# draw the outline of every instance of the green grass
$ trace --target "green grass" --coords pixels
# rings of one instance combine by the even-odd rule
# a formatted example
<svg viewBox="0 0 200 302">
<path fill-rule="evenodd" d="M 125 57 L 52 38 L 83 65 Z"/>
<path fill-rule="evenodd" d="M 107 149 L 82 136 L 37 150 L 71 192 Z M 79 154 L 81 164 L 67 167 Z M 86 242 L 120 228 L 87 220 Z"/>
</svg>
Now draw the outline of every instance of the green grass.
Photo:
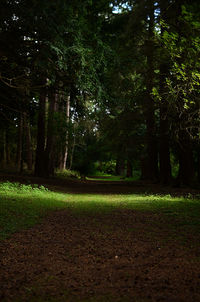
<svg viewBox="0 0 200 302">
<path fill-rule="evenodd" d="M 134 181 L 139 180 L 140 176 L 137 171 L 134 176 L 130 178 L 108 174 L 101 172 L 97 171 L 94 175 L 91 175 L 85 178 L 88 180 L 99 181 Z M 66 179 L 72 179 L 74 178 L 81 179 L 80 173 L 76 171 L 66 169 L 64 170 L 60 170 L 56 171 L 56 176 L 57 178 Z"/>
<path fill-rule="evenodd" d="M 97 175 L 86 177 L 87 180 L 100 181 L 135 181 L 139 179 L 138 176 L 133 177 L 129 178 L 125 177 L 125 178 L 121 176 L 110 175 L 104 174 L 106 175 L 99 175 L 99 176 Z"/>
<path fill-rule="evenodd" d="M 200 200 L 198 199 L 185 198 L 179 197 L 173 198 L 169 195 L 162 196 L 158 195 L 130 194 L 125 195 L 77 194 L 66 194 L 53 192 L 41 186 L 22 185 L 18 183 L 11 183 L 7 182 L 0 184 L 0 239 L 3 239 L 9 236 L 10 234 L 20 230 L 28 228 L 41 221 L 41 219 L 51 211 L 60 209 L 69 208 L 79 215 L 87 215 L 92 213 L 96 215 L 109 212 L 117 208 L 133 209 L 139 211 L 151 211 L 160 213 L 171 218 L 178 218 L 178 224 L 184 228 L 189 228 L 193 232 L 199 232 L 200 226 Z M 177 228 L 177 224 L 173 227 Z"/>
<path fill-rule="evenodd" d="M 32 187 L 31 185 L 22 185 L 18 183 L 11 183 L 8 182 L 0 184 L 0 239 L 6 238 L 9 234 L 17 231 L 31 226 L 38 222 L 51 210 L 55 210 L 63 207 L 66 196 L 63 194 L 59 194 L 49 191 L 42 186 L 39 187 L 36 185 Z"/>
</svg>

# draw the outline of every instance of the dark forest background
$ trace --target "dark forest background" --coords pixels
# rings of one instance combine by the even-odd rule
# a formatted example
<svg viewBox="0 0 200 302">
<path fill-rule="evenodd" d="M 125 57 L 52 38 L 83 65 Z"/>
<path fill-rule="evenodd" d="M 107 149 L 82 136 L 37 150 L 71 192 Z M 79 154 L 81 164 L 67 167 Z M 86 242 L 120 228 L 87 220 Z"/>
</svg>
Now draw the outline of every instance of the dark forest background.
<svg viewBox="0 0 200 302">
<path fill-rule="evenodd" d="M 100 1 L 84 0 L 63 0 L 49 1 L 27 0 L 1 0 L 0 7 L 0 169 L 4 171 L 29 171 L 36 176 L 43 177 L 53 176 L 55 171 L 67 169 L 79 171 L 80 175 L 89 175 L 99 171 L 128 177 L 137 176 L 142 179 L 167 185 L 172 184 L 178 186 L 200 184 L 200 1 L 160 0 Z"/>
</svg>

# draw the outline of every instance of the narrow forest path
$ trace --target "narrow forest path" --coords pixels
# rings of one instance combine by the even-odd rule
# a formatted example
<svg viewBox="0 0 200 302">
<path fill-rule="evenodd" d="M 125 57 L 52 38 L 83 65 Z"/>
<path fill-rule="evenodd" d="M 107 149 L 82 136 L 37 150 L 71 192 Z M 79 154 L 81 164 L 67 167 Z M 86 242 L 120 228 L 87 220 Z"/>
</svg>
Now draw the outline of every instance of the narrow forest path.
<svg viewBox="0 0 200 302">
<path fill-rule="evenodd" d="M 1 243 L 0 248 L 1 263 L 0 276 L 1 301 L 90 301 L 88 297 L 96 297 L 96 301 L 200 301 L 200 262 L 197 248 L 180 248 L 177 241 L 165 241 L 169 231 L 167 227 L 169 222 L 164 221 L 162 216 L 151 213 L 135 213 L 134 211 L 120 210 L 107 215 L 93 216 L 76 215 L 67 211 L 59 211 L 51 215 L 42 223 L 30 229 L 16 234 L 11 238 Z M 159 224 L 159 228 L 154 226 Z"/>
<path fill-rule="evenodd" d="M 138 211 L 123 209 L 117 209 L 107 213 L 76 213 L 69 209 L 54 212 L 43 220 L 43 222 L 29 229 L 17 233 L 7 240 L 0 242 L 0 301 L 5 302 L 13 301 L 62 302 L 87 302 L 124 301 L 138 302 L 153 301 L 188 302 L 192 301 L 196 302 L 200 301 L 200 252 L 198 239 L 200 234 L 186 233 L 187 242 L 181 243 L 177 233 L 173 238 L 170 225 L 176 225 L 176 218 L 169 218 L 157 212 L 147 211 Z M 129 184 L 119 185 L 107 184 L 103 187 L 99 181 L 97 184 L 89 183 L 85 186 L 86 191 L 94 192 L 109 193 L 119 190 L 123 193 L 127 192 L 127 188 L 132 190 Z M 85 184 L 79 184 L 71 185 L 71 190 L 78 194 Z"/>
</svg>

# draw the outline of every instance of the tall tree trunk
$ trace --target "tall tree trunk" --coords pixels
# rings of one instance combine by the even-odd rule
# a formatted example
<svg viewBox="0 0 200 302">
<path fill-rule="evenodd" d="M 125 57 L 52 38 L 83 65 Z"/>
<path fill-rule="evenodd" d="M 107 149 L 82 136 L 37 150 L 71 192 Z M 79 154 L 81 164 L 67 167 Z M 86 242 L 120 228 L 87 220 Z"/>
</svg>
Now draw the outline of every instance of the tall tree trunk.
<svg viewBox="0 0 200 302">
<path fill-rule="evenodd" d="M 148 39 L 146 42 L 146 47 L 147 67 L 146 80 L 145 78 L 146 84 L 146 100 L 144 106 L 144 110 L 146 121 L 146 134 L 147 154 L 147 158 L 146 162 L 147 166 L 145 170 L 146 170 L 146 174 L 144 178 L 154 181 L 158 179 L 158 152 L 156 135 L 155 118 L 155 110 L 154 101 L 152 97 L 152 91 L 154 84 L 154 0 L 148 0 L 148 15 L 149 22 L 148 35 Z"/>
<path fill-rule="evenodd" d="M 198 153 L 197 162 L 197 178 L 199 184 L 200 182 L 200 152 Z"/>
<path fill-rule="evenodd" d="M 71 170 L 72 169 L 73 161 L 74 154 L 76 142 L 75 127 L 75 123 L 74 126 L 74 132 L 72 146 L 71 150 L 70 159 L 69 170 Z"/>
<path fill-rule="evenodd" d="M 61 168 L 63 171 L 66 167 L 67 160 L 68 156 L 69 146 L 69 129 L 70 113 L 70 96 L 68 96 L 66 102 L 66 134 L 65 139 L 64 152 L 64 156 L 62 160 L 61 167 Z"/>
<path fill-rule="evenodd" d="M 179 134 L 179 145 L 178 149 L 179 167 L 179 171 L 177 180 L 179 186 L 184 185 L 191 185 L 195 178 L 194 161 L 193 151 L 192 149 L 191 140 L 186 132 L 182 130 Z"/>
<path fill-rule="evenodd" d="M 6 146 L 5 144 L 6 154 L 6 164 L 8 167 L 11 163 L 11 156 L 10 151 L 9 136 L 9 132 L 7 129 L 5 139 Z"/>
<path fill-rule="evenodd" d="M 49 97 L 49 109 L 48 116 L 47 135 L 47 139 L 45 153 L 45 176 L 47 177 L 52 176 L 54 175 L 55 161 L 55 152 L 54 148 L 55 144 L 55 136 L 54 132 L 55 122 L 54 117 L 56 109 L 58 96 L 54 91 L 51 91 Z"/>
<path fill-rule="evenodd" d="M 6 135 L 6 130 L 4 130 L 3 133 L 3 152 L 2 156 L 3 154 L 2 159 L 2 167 L 5 168 L 7 167 L 7 162 L 6 158 L 7 160 L 6 151 L 6 139 L 7 133 Z"/>
<path fill-rule="evenodd" d="M 22 155 L 23 149 L 22 151 L 23 147 L 23 113 L 20 113 L 18 127 L 18 133 L 17 150 L 17 158 L 16 160 L 17 164 L 17 168 L 18 172 L 22 172 L 23 168 L 23 162 Z"/>
<path fill-rule="evenodd" d="M 115 168 L 116 172 L 116 175 L 123 176 L 125 175 L 125 161 L 122 157 L 121 159 L 121 156 L 118 156 L 116 160 L 116 170 Z"/>
<path fill-rule="evenodd" d="M 160 93 L 161 97 L 160 108 L 160 147 L 159 151 L 160 165 L 160 182 L 165 185 L 167 185 L 171 183 L 171 168 L 170 157 L 169 136 L 169 130 L 168 109 L 169 111 L 168 104 L 168 100 L 164 97 L 166 94 L 166 77 L 168 76 L 169 72 L 169 63 L 167 64 L 168 59 L 167 54 L 166 56 L 164 52 L 161 59 L 162 60 L 160 66 Z M 168 20 L 167 12 L 168 14 L 167 6 L 168 4 L 162 0 L 160 0 L 160 16 L 161 14 L 163 20 L 166 21 Z M 162 37 L 164 31 L 163 27 L 161 27 L 161 35 Z"/>
<path fill-rule="evenodd" d="M 133 168 L 132 165 L 130 161 L 131 160 L 127 160 L 127 167 L 126 176 L 129 178 L 133 176 L 133 170 L 132 172 Z"/>
<path fill-rule="evenodd" d="M 165 185 L 167 185 L 171 183 L 171 168 L 170 157 L 169 138 L 169 124 L 168 119 L 166 116 L 168 108 L 163 104 L 161 104 L 160 109 L 160 147 L 159 151 L 160 167 L 160 182 Z"/>
<path fill-rule="evenodd" d="M 160 168 L 160 182 L 165 185 L 167 185 L 171 183 L 171 169 L 170 156 L 169 135 L 169 131 L 168 110 L 168 105 L 167 100 L 163 99 L 163 97 L 165 89 L 164 90 L 166 71 L 166 67 L 163 63 L 160 68 L 161 77 L 160 86 L 161 84 L 160 93 L 162 97 L 160 105 L 160 142 L 159 140 L 160 146 L 159 150 Z"/>
<path fill-rule="evenodd" d="M 159 139 L 160 146 L 159 150 L 160 168 L 160 182 L 165 185 L 167 185 L 171 183 L 171 169 L 170 156 L 169 135 L 169 129 L 168 112 L 169 108 L 168 107 L 168 102 L 166 98 L 165 100 L 166 85 L 165 80 L 169 73 L 169 65 L 165 62 L 169 60 L 168 59 L 165 54 L 163 52 L 162 61 L 160 65 L 160 93 L 161 97 L 160 108 L 160 141 Z M 169 4 L 167 3 L 162 0 L 160 2 L 160 16 L 161 14 L 163 20 L 165 21 L 169 20 L 168 19 L 167 13 L 168 11 L 166 6 Z M 164 31 L 163 27 L 161 27 L 161 35 L 162 37 Z"/>
<path fill-rule="evenodd" d="M 30 123 L 26 113 L 24 113 L 24 127 L 26 138 L 26 159 L 28 170 L 32 171 L 32 145 L 31 138 Z"/>
<path fill-rule="evenodd" d="M 35 176 L 42 177 L 46 176 L 44 161 L 45 161 L 45 156 L 44 152 L 45 148 L 46 122 L 46 115 L 45 117 L 46 111 L 46 97 L 47 99 L 46 93 L 46 89 L 42 89 L 40 96 L 39 103 L 38 125 L 37 128 L 37 147 L 36 152 L 35 171 Z"/>
</svg>

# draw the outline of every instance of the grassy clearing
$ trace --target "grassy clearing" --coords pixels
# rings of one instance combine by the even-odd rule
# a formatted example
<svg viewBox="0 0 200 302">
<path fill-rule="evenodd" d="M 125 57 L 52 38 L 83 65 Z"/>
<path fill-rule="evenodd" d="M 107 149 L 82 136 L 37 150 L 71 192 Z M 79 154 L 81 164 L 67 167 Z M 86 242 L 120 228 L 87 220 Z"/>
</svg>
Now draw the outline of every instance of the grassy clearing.
<svg viewBox="0 0 200 302">
<path fill-rule="evenodd" d="M 200 221 L 199 217 L 200 211 L 200 199 L 188 199 L 179 197 L 173 198 L 169 195 L 162 196 L 158 195 L 145 195 L 131 194 L 127 195 L 75 194 L 66 194 L 53 192 L 41 186 L 22 185 L 18 183 L 11 183 L 7 182 L 0 184 L 0 239 L 4 239 L 10 234 L 22 229 L 30 227 L 41 220 L 46 215 L 51 211 L 61 209 L 69 208 L 77 214 L 82 215 L 94 214 L 96 215 L 106 213 L 118 208 L 132 209 L 139 211 L 149 211 L 158 212 L 171 218 L 178 218 L 178 226 L 176 220 L 176 225 L 171 227 L 182 227 L 183 231 L 187 228 L 192 232 L 199 232 L 200 226 Z"/>
<path fill-rule="evenodd" d="M 139 179 L 137 175 L 134 177 L 128 178 L 120 176 L 110 175 L 106 175 L 106 174 L 104 175 L 98 175 L 87 177 L 86 178 L 87 180 L 100 181 L 126 181 L 126 182 L 128 181 L 132 182 L 130 181 L 135 181 Z"/>
<path fill-rule="evenodd" d="M 99 181 L 134 181 L 139 180 L 140 176 L 138 173 L 134 173 L 136 174 L 134 176 L 130 178 L 108 174 L 100 172 L 96 172 L 95 174 L 90 176 L 86 177 L 87 180 Z M 56 177 L 62 179 L 81 179 L 81 176 L 79 172 L 66 169 L 61 171 L 59 169 L 56 173 Z"/>
<path fill-rule="evenodd" d="M 36 185 L 32 187 L 31 185 L 24 185 L 17 183 L 11 183 L 8 182 L 0 184 L 0 239 L 6 238 L 9 234 L 17 231 L 31 226 L 40 221 L 40 219 L 46 215 L 50 210 L 55 210 L 63 207 L 66 196 L 63 194 L 59 194 L 51 192 L 42 186 L 39 187 Z"/>
</svg>

